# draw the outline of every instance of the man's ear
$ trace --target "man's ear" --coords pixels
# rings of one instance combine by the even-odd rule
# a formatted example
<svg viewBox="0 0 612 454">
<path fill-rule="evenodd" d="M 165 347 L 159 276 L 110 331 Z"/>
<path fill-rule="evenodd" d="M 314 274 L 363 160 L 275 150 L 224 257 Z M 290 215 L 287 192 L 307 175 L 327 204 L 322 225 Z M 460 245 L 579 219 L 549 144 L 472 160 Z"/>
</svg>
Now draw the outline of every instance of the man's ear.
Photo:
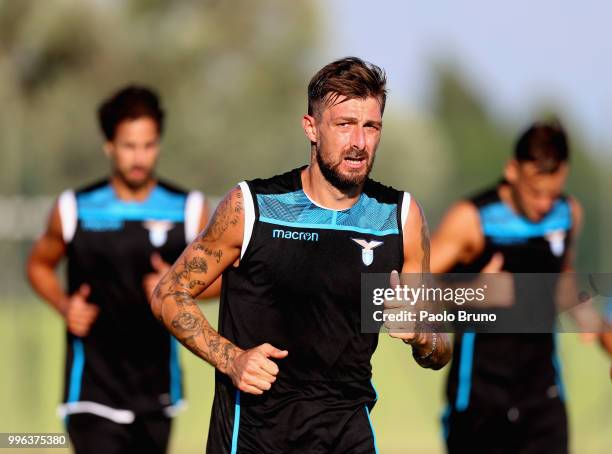
<svg viewBox="0 0 612 454">
<path fill-rule="evenodd" d="M 110 159 L 112 156 L 114 150 L 114 146 L 112 142 L 108 141 L 105 141 L 103 145 L 103 149 L 106 156 L 106 157 Z"/>
<path fill-rule="evenodd" d="M 316 121 L 315 117 L 307 114 L 302 117 L 302 124 L 305 134 L 311 143 L 318 143 L 318 133 Z"/>
<path fill-rule="evenodd" d="M 510 183 L 515 183 L 518 178 L 519 168 L 519 164 L 517 160 L 511 158 L 506 164 L 504 168 L 504 176 L 506 180 Z"/>
</svg>

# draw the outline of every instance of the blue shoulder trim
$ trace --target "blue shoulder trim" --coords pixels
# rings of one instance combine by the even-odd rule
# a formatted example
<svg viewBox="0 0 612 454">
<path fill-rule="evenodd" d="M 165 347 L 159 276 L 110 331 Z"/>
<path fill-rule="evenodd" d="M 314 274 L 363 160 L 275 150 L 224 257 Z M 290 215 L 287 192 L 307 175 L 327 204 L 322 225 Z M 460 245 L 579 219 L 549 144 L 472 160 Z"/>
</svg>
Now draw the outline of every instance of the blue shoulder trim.
<svg viewBox="0 0 612 454">
<path fill-rule="evenodd" d="M 526 218 L 515 213 L 504 202 L 497 202 L 480 208 L 480 214 L 482 226 L 485 236 L 493 238 L 502 242 L 511 242 L 514 240 L 524 240 L 537 237 L 543 237 L 553 231 L 563 230 L 566 231 L 571 229 L 572 223 L 571 209 L 567 200 L 558 200 L 554 205 L 551 211 L 539 222 L 531 222 Z"/>
<path fill-rule="evenodd" d="M 259 210 L 259 220 L 268 223 L 293 227 L 352 231 L 376 235 L 387 235 L 399 233 L 397 218 L 397 204 L 382 203 L 364 194 L 359 199 L 352 207 L 346 210 L 334 211 L 317 206 L 308 198 L 302 190 L 280 194 L 257 194 L 257 199 Z"/>
<path fill-rule="evenodd" d="M 183 222 L 186 197 L 185 194 L 174 192 L 157 185 L 146 200 L 139 202 L 124 201 L 117 198 L 113 189 L 110 184 L 98 189 L 77 195 L 78 218 L 85 221 L 96 221 L 113 222 L 147 220 L 165 220 L 175 222 Z"/>
</svg>

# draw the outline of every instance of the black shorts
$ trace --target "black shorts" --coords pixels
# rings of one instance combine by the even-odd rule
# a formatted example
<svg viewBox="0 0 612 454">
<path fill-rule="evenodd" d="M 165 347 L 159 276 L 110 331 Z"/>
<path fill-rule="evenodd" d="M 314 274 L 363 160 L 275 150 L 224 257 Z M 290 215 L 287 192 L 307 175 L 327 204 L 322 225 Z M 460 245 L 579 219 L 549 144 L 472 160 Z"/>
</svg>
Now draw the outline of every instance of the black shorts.
<svg viewBox="0 0 612 454">
<path fill-rule="evenodd" d="M 70 415 L 67 422 L 67 428 L 72 447 L 76 454 L 132 454 L 136 453 L 159 454 L 165 454 L 167 450 L 171 426 L 171 419 L 162 414 L 144 417 L 137 417 L 132 424 L 120 424 L 96 415 L 84 413 Z"/>
<path fill-rule="evenodd" d="M 376 394 L 370 382 L 360 383 L 303 382 L 297 383 L 275 382 L 270 390 L 260 396 L 239 392 L 228 379 L 218 374 L 206 452 L 210 454 L 259 453 L 271 454 L 290 453 L 334 453 L 371 454 L 377 452 L 375 437 L 369 414 L 376 399 Z"/>
<path fill-rule="evenodd" d="M 564 402 L 558 397 L 553 398 L 540 397 L 524 400 L 522 404 L 510 407 L 480 403 L 479 405 L 471 404 L 465 411 L 448 410 L 442 418 L 448 453 L 453 454 L 465 453 L 518 454 L 566 454 L 568 449 L 567 417 Z"/>
</svg>

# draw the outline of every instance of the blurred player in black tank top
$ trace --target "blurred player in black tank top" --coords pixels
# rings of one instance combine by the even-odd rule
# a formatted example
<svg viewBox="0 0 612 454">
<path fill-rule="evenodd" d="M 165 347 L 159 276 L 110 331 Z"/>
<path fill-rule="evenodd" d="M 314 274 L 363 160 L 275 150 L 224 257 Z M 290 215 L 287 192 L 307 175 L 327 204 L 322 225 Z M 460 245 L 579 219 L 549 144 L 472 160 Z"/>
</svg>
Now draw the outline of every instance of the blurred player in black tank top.
<svg viewBox="0 0 612 454">
<path fill-rule="evenodd" d="M 170 419 L 183 404 L 182 380 L 176 342 L 153 317 L 149 309 L 148 298 L 160 277 L 205 224 L 208 214 L 204 196 L 198 191 L 186 192 L 156 178 L 153 172 L 157 161 L 164 114 L 156 94 L 148 88 L 132 86 L 118 92 L 99 108 L 99 121 L 106 140 L 104 149 L 113 166 L 111 177 L 75 191 L 69 190 L 62 193 L 53 209 L 46 232 L 34 245 L 28 264 L 28 274 L 33 288 L 65 318 L 67 326 L 67 351 L 64 402 L 60 408 L 76 453 L 162 453 L 166 451 L 170 428 Z M 68 285 L 65 291 L 53 269 L 65 255 L 67 259 Z M 210 288 L 209 293 L 215 293 L 217 285 Z"/>
<path fill-rule="evenodd" d="M 176 337 L 193 352 L 216 367 L 216 385 L 207 448 L 208 453 L 375 453 L 376 443 L 369 415 L 377 396 L 371 385 L 371 357 L 377 345 L 377 335 L 360 333 L 360 275 L 366 272 L 423 272 L 429 269 L 429 242 L 425 220 L 418 205 L 409 195 L 368 179 L 381 134 L 383 113 L 386 96 L 384 73 L 376 66 L 351 57 L 328 64 L 313 77 L 308 89 L 309 111 L 303 118 L 304 131 L 311 144 L 310 165 L 270 178 L 243 182 L 226 196 L 206 230 L 186 251 L 158 285 L 152 303 L 153 311 Z M 412 345 L 414 358 L 424 367 L 438 369 L 448 362 L 450 353 L 446 335 L 399 333 L 393 335 Z M 223 272 L 224 277 L 218 331 L 213 330 L 192 300 Z"/>
<path fill-rule="evenodd" d="M 572 271 L 573 245 L 581 223 L 582 211 L 577 200 L 562 193 L 569 170 L 568 157 L 569 151 L 566 136 L 559 124 L 538 124 L 532 126 L 519 138 L 513 159 L 505 166 L 504 181 L 474 197 L 458 203 L 449 210 L 432 239 L 432 273 L 455 272 L 506 271 L 514 273 L 559 273 Z M 480 334 L 468 332 L 455 335 L 453 360 L 447 383 L 448 406 L 443 418 L 444 431 L 449 452 L 518 453 L 567 453 L 567 423 L 563 388 L 553 334 Z M 552 296 L 539 304 L 554 304 Z"/>
</svg>

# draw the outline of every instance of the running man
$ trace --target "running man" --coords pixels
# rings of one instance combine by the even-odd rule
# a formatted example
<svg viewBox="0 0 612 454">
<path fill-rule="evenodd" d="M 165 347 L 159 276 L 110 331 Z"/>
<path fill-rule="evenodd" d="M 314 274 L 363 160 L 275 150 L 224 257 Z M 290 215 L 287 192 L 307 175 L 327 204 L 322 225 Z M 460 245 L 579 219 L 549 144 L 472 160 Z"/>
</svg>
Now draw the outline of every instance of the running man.
<svg viewBox="0 0 612 454">
<path fill-rule="evenodd" d="M 169 419 L 182 404 L 182 380 L 175 341 L 152 316 L 147 299 L 160 278 L 207 221 L 208 209 L 202 192 L 186 192 L 157 179 L 154 172 L 160 150 L 160 140 L 164 123 L 164 114 L 157 95 L 146 87 L 130 86 L 119 91 L 101 105 L 98 112 L 100 125 L 105 138 L 104 150 L 112 165 L 111 176 L 77 191 L 67 190 L 61 194 L 52 210 L 46 230 L 33 247 L 27 266 L 28 277 L 34 290 L 64 318 L 67 326 L 67 348 L 64 401 L 59 413 L 66 418 L 68 432 L 76 452 L 89 454 L 102 453 L 166 452 L 171 424 Z M 68 285 L 65 291 L 55 269 L 63 257 L 67 258 Z"/>
<path fill-rule="evenodd" d="M 382 69 L 351 56 L 328 64 L 313 77 L 308 88 L 308 112 L 301 121 L 311 147 L 309 165 L 271 178 L 242 182 L 224 198 L 205 231 L 191 244 L 158 285 L 152 301 L 153 312 L 187 348 L 217 368 L 215 395 L 206 452 L 217 454 L 243 452 L 272 453 L 373 453 L 377 449 L 369 415 L 377 397 L 371 383 L 371 359 L 379 337 L 360 333 L 360 273 L 425 272 L 429 269 L 429 243 L 427 226 L 420 207 L 410 195 L 368 179 L 380 139 L 386 95 L 386 79 Z M 413 356 L 422 367 L 438 369 L 448 362 L 450 354 L 448 339 L 444 334 L 392 333 L 412 346 Z M 223 273 L 223 283 L 218 332 L 212 328 L 194 302 L 194 298 Z"/>
<path fill-rule="evenodd" d="M 432 239 L 432 272 L 478 272 L 486 268 L 491 272 L 503 270 L 514 273 L 559 273 L 572 271 L 574 253 L 573 248 L 582 220 L 582 208 L 574 198 L 564 195 L 563 190 L 569 170 L 569 151 L 566 135 L 560 125 L 537 123 L 526 130 L 518 140 L 513 157 L 504 168 L 504 181 L 468 200 L 460 201 L 449 210 Z M 563 391 L 553 334 L 485 334 L 465 333 L 455 335 L 453 360 L 447 382 L 448 409 L 443 419 L 448 451 L 452 453 L 476 452 L 497 453 L 566 453 L 568 448 L 567 422 Z"/>
</svg>

